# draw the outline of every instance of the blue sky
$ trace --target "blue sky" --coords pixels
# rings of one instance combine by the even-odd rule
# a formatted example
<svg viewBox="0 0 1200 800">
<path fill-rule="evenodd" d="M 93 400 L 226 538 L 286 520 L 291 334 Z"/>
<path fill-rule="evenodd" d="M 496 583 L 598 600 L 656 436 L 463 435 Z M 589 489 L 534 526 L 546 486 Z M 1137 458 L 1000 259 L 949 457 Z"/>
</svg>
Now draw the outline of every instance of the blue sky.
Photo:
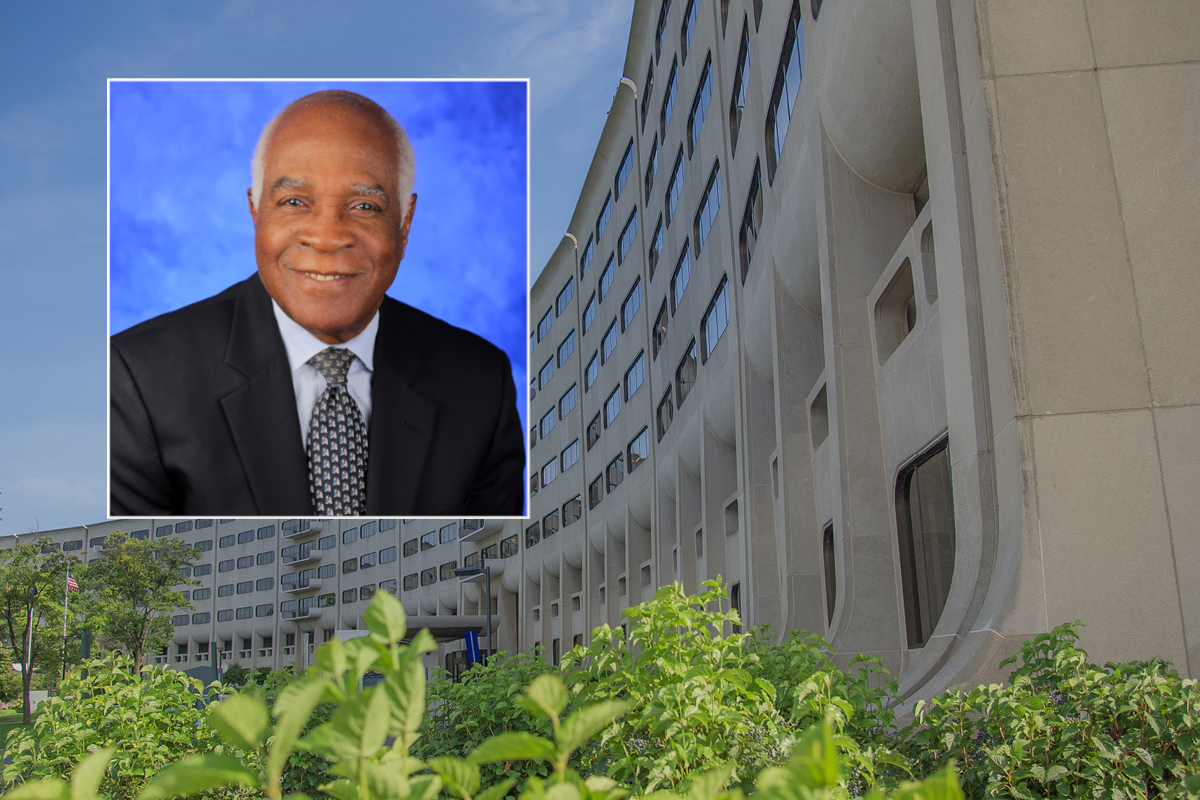
<svg viewBox="0 0 1200 800">
<path fill-rule="evenodd" d="M 0 332 L 0 535 L 68 526 L 103 519 L 105 506 L 106 344 L 106 99 L 108 78 L 529 78 L 531 82 L 531 261 L 534 276 L 558 244 L 572 212 L 621 73 L 633 0 L 566 1 L 484 0 L 442 3 L 338 4 L 294 0 L 287 4 L 248 2 L 165 4 L 158 2 L 18 4 L 7 7 L 0 36 L 0 186 Z"/>
</svg>

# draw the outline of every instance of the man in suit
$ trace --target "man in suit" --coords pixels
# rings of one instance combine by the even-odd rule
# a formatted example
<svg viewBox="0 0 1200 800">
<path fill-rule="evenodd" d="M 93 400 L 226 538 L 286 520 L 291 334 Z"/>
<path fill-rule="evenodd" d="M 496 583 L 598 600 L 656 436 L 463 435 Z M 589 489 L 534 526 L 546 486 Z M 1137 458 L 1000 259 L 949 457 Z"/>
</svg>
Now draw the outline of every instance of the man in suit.
<svg viewBox="0 0 1200 800">
<path fill-rule="evenodd" d="M 398 271 L 415 209 L 413 150 L 404 131 L 384 109 L 359 94 L 329 90 L 304 97 L 288 106 L 265 127 L 256 149 L 249 203 L 254 225 L 258 273 L 213 297 L 138 325 L 111 338 L 110 515 L 254 516 L 361 515 L 416 516 L 521 515 L 524 503 L 524 446 L 509 358 L 487 341 L 385 296 Z"/>
</svg>

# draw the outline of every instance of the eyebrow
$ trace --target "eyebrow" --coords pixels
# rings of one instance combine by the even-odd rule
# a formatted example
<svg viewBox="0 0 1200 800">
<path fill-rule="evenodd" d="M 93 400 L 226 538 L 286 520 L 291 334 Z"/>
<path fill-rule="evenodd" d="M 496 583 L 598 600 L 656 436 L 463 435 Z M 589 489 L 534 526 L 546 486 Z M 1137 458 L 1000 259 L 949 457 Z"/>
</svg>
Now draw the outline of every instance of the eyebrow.
<svg viewBox="0 0 1200 800">
<path fill-rule="evenodd" d="M 308 181 L 303 178 L 290 178 L 285 176 L 278 179 L 272 186 L 272 190 L 285 189 L 290 189 L 308 185 Z"/>
<path fill-rule="evenodd" d="M 350 188 L 358 195 L 379 197 L 385 202 L 389 199 L 386 193 L 379 184 L 371 186 L 356 184 L 352 184 Z"/>
</svg>

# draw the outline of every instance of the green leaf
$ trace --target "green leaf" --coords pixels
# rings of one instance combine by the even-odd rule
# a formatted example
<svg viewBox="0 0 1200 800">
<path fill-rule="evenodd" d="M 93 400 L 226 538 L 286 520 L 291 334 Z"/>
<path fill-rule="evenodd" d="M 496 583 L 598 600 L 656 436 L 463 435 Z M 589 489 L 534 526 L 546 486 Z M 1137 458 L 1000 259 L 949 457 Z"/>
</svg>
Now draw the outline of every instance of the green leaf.
<svg viewBox="0 0 1200 800">
<path fill-rule="evenodd" d="M 516 781 L 512 778 L 508 778 L 485 789 L 475 796 L 474 800 L 502 800 L 507 794 L 510 789 L 515 785 Z"/>
<path fill-rule="evenodd" d="M 836 751 L 833 742 L 833 727 L 825 720 L 809 728 L 794 747 L 792 759 L 788 768 L 794 779 L 803 786 L 814 788 L 833 787 L 837 785 L 839 774 Z"/>
<path fill-rule="evenodd" d="M 227 744 L 243 750 L 253 752 L 258 750 L 265 740 L 270 723 L 270 716 L 266 706 L 262 699 L 249 693 L 239 693 L 209 707 L 208 725 L 216 731 Z"/>
<path fill-rule="evenodd" d="M 364 622 L 372 637 L 384 644 L 400 643 L 407 631 L 406 615 L 402 605 L 394 596 L 386 592 L 378 592 L 364 611 Z"/>
<path fill-rule="evenodd" d="M 557 783 L 549 787 L 545 792 L 545 800 L 581 800 L 578 788 L 571 784 L 567 783 Z"/>
<path fill-rule="evenodd" d="M 695 777 L 688 793 L 689 800 L 713 800 L 725 789 L 735 765 L 733 761 L 713 769 L 706 771 Z"/>
<path fill-rule="evenodd" d="M 169 798 L 185 797 L 217 788 L 235 785 L 254 787 L 259 786 L 258 775 L 237 759 L 229 756 L 207 754 L 194 757 L 169 765 L 157 774 L 153 779 L 137 796 L 137 800 L 165 800 Z"/>
<path fill-rule="evenodd" d="M 360 777 L 360 781 L 365 784 L 369 792 L 369 796 L 381 798 L 400 798 L 408 794 L 408 776 L 403 772 L 399 761 L 392 761 L 385 763 L 369 761 L 363 765 L 363 773 Z"/>
<path fill-rule="evenodd" d="M 320 791 L 324 792 L 339 800 L 358 800 L 358 793 L 356 783 L 344 778 L 319 786 Z"/>
<path fill-rule="evenodd" d="M 568 700 L 564 684 L 558 676 L 547 674 L 543 674 L 536 677 L 525 692 L 528 702 L 521 704 L 536 715 L 552 718 L 557 717 L 566 707 Z"/>
<path fill-rule="evenodd" d="M 557 739 L 557 744 L 560 754 L 568 754 L 584 744 L 618 717 L 625 713 L 632 707 L 632 703 L 625 701 L 608 701 L 583 708 L 571 714 L 563 723 Z"/>
<path fill-rule="evenodd" d="M 295 748 L 296 742 L 329 684 L 327 680 L 319 678 L 307 678 L 287 686 L 279 695 L 272 710 L 276 718 L 274 736 L 270 746 L 267 769 L 267 781 L 269 785 L 276 785 L 286 767 L 289 756 Z"/>
<path fill-rule="evenodd" d="M 98 790 L 101 782 L 106 775 L 109 763 L 118 748 L 113 746 L 95 751 L 77 765 L 72 773 L 71 784 L 71 794 L 72 800 L 92 800 L 97 797 Z"/>
<path fill-rule="evenodd" d="M 55 800 L 70 800 L 71 796 L 70 789 L 65 781 L 57 778 L 48 778 L 40 781 L 24 783 L 4 795 L 5 800 Z"/>
<path fill-rule="evenodd" d="M 469 760 L 479 763 L 522 760 L 553 759 L 557 753 L 553 744 L 544 738 L 525 732 L 506 732 L 490 738 L 482 743 L 468 756 Z"/>
<path fill-rule="evenodd" d="M 478 764 L 459 758 L 451 756 L 443 756 L 429 759 L 426 763 L 431 769 L 441 777 L 444 784 L 451 793 L 461 795 L 467 800 L 479 790 L 480 784 L 480 778 Z"/>
<path fill-rule="evenodd" d="M 389 709 L 393 726 L 393 733 L 403 733 L 411 737 L 420 727 L 425 709 L 425 690 L 424 669 L 420 661 L 415 658 L 403 659 L 400 668 L 386 677 L 381 686 L 388 703 L 385 707 Z"/>
</svg>

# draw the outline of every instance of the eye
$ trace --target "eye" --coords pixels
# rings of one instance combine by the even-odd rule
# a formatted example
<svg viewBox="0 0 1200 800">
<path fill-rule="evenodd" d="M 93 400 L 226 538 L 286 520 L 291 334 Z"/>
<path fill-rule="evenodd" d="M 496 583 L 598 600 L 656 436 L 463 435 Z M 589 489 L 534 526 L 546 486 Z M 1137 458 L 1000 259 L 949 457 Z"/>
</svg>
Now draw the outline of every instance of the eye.
<svg viewBox="0 0 1200 800">
<path fill-rule="evenodd" d="M 363 201 L 357 204 L 353 207 L 357 210 L 366 211 L 374 211 L 378 210 L 377 206 L 371 203 Z"/>
<path fill-rule="evenodd" d="M 302 201 L 300 199 L 293 197 L 289 197 L 284 200 L 282 204 L 288 206 L 297 207 L 302 205 Z"/>
</svg>

